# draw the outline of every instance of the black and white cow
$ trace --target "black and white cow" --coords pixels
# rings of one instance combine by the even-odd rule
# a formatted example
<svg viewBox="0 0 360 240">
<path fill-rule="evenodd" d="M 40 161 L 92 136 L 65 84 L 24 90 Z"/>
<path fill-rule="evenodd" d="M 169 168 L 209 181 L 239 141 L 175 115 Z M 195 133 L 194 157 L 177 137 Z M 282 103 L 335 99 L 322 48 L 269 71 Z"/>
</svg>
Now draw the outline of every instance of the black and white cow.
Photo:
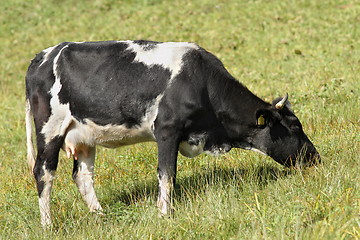
<svg viewBox="0 0 360 240">
<path fill-rule="evenodd" d="M 96 145 L 113 148 L 125 145 L 156 140 L 158 148 L 158 169 L 159 187 L 158 206 L 162 214 L 167 214 L 171 207 L 170 195 L 175 181 L 178 150 L 186 157 L 195 157 L 203 151 L 218 154 L 228 152 L 233 146 L 256 151 L 267 155 L 285 166 L 313 163 L 320 159 L 318 152 L 305 134 L 299 121 L 289 107 L 287 96 L 276 100 L 271 104 L 264 102 L 231 76 L 218 58 L 197 45 L 192 43 L 153 42 L 140 40 L 141 41 L 73 42 L 65 42 L 44 50 L 31 61 L 26 77 L 26 96 L 27 102 L 26 119 L 28 158 L 36 180 L 42 224 L 47 225 L 51 223 L 50 210 L 50 194 L 55 172 L 57 168 L 59 151 L 63 149 L 69 158 L 73 155 L 74 161 L 73 178 L 81 194 L 91 211 L 101 211 L 102 208 L 96 196 L 93 185 L 93 176 Z M 37 146 L 36 162 L 34 148 L 32 142 L 32 115 L 35 123 Z"/>
</svg>

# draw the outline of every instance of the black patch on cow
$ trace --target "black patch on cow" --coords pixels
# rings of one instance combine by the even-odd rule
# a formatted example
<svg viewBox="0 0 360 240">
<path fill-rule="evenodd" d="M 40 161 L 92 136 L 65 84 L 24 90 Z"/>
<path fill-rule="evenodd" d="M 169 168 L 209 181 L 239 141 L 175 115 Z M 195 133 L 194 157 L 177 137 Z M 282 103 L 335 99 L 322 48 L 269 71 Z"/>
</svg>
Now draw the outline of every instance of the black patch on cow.
<svg viewBox="0 0 360 240">
<path fill-rule="evenodd" d="M 79 168 L 79 163 L 78 161 L 74 159 L 73 164 L 73 170 L 72 177 L 74 181 L 75 181 Z"/>
<path fill-rule="evenodd" d="M 154 49 L 159 43 L 162 43 L 160 42 L 151 41 L 143 40 L 137 40 L 133 41 L 134 43 L 139 45 L 142 46 L 143 50 L 147 51 L 150 50 Z"/>
<path fill-rule="evenodd" d="M 59 152 L 63 144 L 64 140 L 64 136 L 55 136 L 49 143 L 45 144 L 44 145 L 43 141 L 38 141 L 38 144 L 43 144 L 42 146 L 38 146 L 38 152 L 36 162 L 33 171 L 37 184 L 39 198 L 43 190 L 44 186 L 44 182 L 42 179 L 45 173 L 44 174 L 43 165 L 47 171 L 56 171 L 58 164 L 58 158 Z M 40 138 L 41 140 L 44 138 Z M 39 134 L 38 137 L 39 139 Z"/>
<path fill-rule="evenodd" d="M 64 49 L 58 61 L 58 66 L 62 87 L 59 94 L 60 102 L 64 104 L 69 103 L 71 112 L 78 120 L 89 119 L 99 125 L 116 124 L 124 124 L 128 127 L 132 127 L 139 124 L 147 109 L 157 96 L 164 91 L 171 76 L 171 72 L 158 65 L 153 65 L 150 67 L 140 62 L 133 62 L 136 55 L 137 54 L 127 49 L 129 44 L 118 42 L 106 42 L 104 43 L 93 43 L 71 44 Z"/>
</svg>

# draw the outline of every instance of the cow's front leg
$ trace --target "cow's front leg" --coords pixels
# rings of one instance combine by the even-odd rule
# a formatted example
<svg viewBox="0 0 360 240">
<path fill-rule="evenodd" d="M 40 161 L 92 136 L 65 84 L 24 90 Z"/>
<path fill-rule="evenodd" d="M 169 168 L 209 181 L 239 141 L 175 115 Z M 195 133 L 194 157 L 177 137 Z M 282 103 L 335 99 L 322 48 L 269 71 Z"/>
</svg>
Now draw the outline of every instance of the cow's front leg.
<svg viewBox="0 0 360 240">
<path fill-rule="evenodd" d="M 172 202 L 172 196 L 175 183 L 176 175 L 177 156 L 178 150 L 179 145 L 178 138 L 173 136 L 167 137 L 161 137 L 157 140 L 158 146 L 158 170 L 159 188 L 159 192 L 158 196 L 157 205 L 160 211 L 161 215 L 166 215 L 170 213 L 173 209 Z"/>
</svg>

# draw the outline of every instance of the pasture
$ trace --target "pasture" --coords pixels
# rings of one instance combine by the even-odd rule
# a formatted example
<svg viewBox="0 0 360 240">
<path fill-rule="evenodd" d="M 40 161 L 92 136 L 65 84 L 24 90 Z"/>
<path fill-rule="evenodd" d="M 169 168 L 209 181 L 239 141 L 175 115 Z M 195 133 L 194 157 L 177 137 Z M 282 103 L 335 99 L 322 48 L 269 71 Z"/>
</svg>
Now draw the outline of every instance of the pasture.
<svg viewBox="0 0 360 240">
<path fill-rule="evenodd" d="M 163 1 L 159 0 L 107 0 L 85 1 L 6 0 L 1 2 L 0 54 L 0 239 L 236 239 L 360 239 L 360 7 L 356 0 L 304 0 L 300 1 L 232 0 Z M 157 191 L 157 149 L 155 143 L 147 143 L 115 149 L 98 148 L 95 170 L 95 188 L 106 215 L 102 216 L 89 213 L 71 177 L 73 163 L 61 152 L 57 176 L 54 182 L 52 198 L 53 227 L 44 230 L 41 226 L 35 182 L 27 167 L 25 129 L 25 74 L 31 59 L 42 50 L 63 41 L 127 40 L 125 39 L 145 39 L 159 41 L 194 41 L 220 58 L 230 73 L 261 98 L 269 101 L 288 92 L 293 109 L 303 125 L 305 131 L 322 156 L 322 164 L 309 169 L 287 169 L 269 158 L 253 152 L 237 149 L 219 157 L 202 155 L 190 160 L 179 155 L 174 217 L 159 219 L 156 205 Z"/>
</svg>

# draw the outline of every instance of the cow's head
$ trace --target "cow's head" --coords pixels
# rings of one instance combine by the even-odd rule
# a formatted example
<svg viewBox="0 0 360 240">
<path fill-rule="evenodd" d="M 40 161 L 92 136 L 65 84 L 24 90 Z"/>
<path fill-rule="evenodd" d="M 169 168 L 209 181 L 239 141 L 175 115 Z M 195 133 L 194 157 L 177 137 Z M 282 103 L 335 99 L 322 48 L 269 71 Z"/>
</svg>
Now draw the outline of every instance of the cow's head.
<svg viewBox="0 0 360 240">
<path fill-rule="evenodd" d="M 307 166 L 312 165 L 320 161 L 320 156 L 316 149 L 305 133 L 299 120 L 290 108 L 290 104 L 288 101 L 288 94 L 283 98 L 279 98 L 273 101 L 271 107 L 257 110 L 254 121 L 256 120 L 256 129 L 252 138 L 252 147 L 259 150 L 273 158 L 277 162 L 288 167 L 300 165 L 301 166 Z"/>
</svg>

